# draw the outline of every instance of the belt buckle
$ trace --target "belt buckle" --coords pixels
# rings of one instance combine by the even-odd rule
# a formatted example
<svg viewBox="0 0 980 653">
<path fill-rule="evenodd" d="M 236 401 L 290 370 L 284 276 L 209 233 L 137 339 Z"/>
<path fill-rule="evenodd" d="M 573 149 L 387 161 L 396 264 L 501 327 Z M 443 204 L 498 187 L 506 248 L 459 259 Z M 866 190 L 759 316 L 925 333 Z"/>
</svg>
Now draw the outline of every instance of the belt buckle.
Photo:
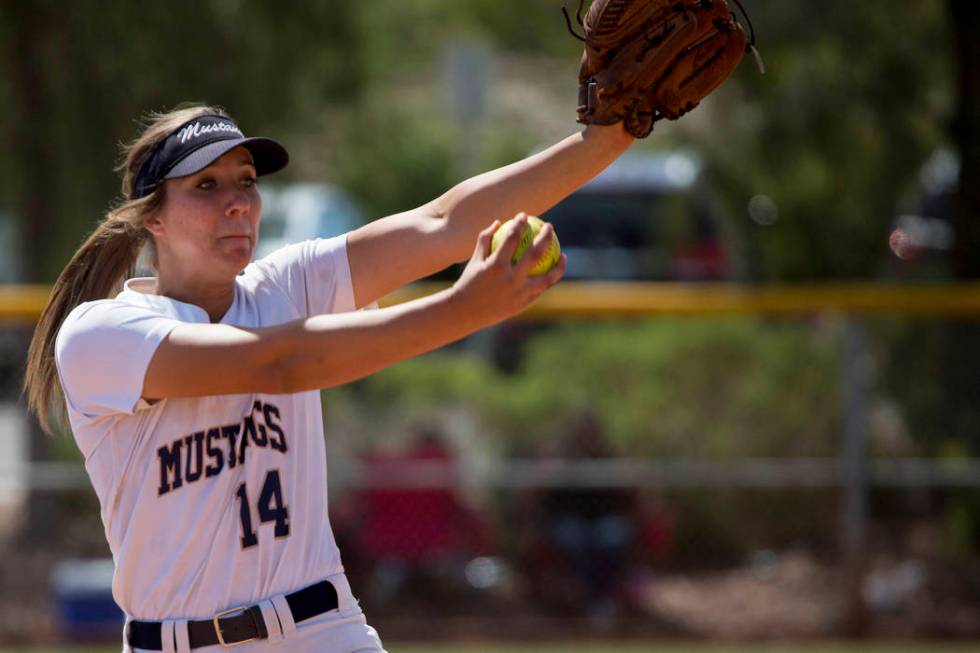
<svg viewBox="0 0 980 653">
<path fill-rule="evenodd" d="M 230 648 L 237 645 L 242 644 L 260 639 L 259 635 L 254 637 L 235 642 L 228 643 L 224 640 L 221 628 L 219 622 L 220 619 L 231 614 L 240 612 L 249 614 L 249 615 L 256 627 L 256 632 L 259 633 L 260 631 L 254 617 L 251 613 L 248 606 L 242 606 L 220 612 L 214 616 L 212 620 L 220 646 L 224 648 Z"/>
</svg>

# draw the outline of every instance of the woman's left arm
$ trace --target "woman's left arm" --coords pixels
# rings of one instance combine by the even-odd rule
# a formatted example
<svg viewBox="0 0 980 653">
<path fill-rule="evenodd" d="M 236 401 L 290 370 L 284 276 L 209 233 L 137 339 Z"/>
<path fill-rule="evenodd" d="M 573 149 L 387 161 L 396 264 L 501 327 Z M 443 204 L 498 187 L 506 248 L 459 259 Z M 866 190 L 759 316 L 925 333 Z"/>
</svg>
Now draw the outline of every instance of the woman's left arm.
<svg viewBox="0 0 980 653">
<path fill-rule="evenodd" d="M 602 171 L 629 147 L 634 139 L 618 124 L 607 126 L 591 125 L 543 151 L 517 162 L 463 181 L 438 198 L 416 209 L 376 220 L 350 233 L 347 240 L 347 249 L 357 307 L 365 306 L 399 287 L 467 259 L 472 252 L 478 234 L 496 219 L 505 221 L 521 211 L 533 215 L 540 215 L 576 190 Z"/>
</svg>

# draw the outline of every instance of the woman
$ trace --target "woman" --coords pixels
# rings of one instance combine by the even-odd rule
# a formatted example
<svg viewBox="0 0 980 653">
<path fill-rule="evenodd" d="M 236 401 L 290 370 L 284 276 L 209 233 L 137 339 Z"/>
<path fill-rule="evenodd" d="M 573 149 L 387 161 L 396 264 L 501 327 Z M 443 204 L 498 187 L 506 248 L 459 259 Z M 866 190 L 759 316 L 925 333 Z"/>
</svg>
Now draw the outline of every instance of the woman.
<svg viewBox="0 0 980 653">
<path fill-rule="evenodd" d="M 546 276 L 529 277 L 528 267 L 548 248 L 550 227 L 540 232 L 530 253 L 514 266 L 510 262 L 528 213 L 540 214 L 594 176 L 633 142 L 620 126 L 591 127 L 521 162 L 469 179 L 422 207 L 372 222 L 344 236 L 292 245 L 252 263 L 262 204 L 255 177 L 281 170 L 289 159 L 283 146 L 267 138 L 245 138 L 230 117 L 214 107 L 196 106 L 153 116 L 142 134 L 128 147 L 122 167 L 124 199 L 84 243 L 58 278 L 31 344 L 26 382 L 31 408 L 49 431 L 48 410 L 61 399 L 100 502 L 103 522 L 116 567 L 112 594 L 127 616 L 124 650 L 189 651 L 203 647 L 241 643 L 240 651 L 338 652 L 382 650 L 377 634 L 366 623 L 346 581 L 327 517 L 325 452 L 318 390 L 353 380 L 458 339 L 518 313 L 562 276 L 565 258 Z M 469 257 L 468 264 L 453 287 L 426 298 L 375 311 L 357 312 L 392 290 Z M 145 243 L 149 247 L 156 278 L 129 279 L 114 297 Z M 490 239 L 502 219 L 518 215 L 500 250 L 490 254 Z"/>
</svg>

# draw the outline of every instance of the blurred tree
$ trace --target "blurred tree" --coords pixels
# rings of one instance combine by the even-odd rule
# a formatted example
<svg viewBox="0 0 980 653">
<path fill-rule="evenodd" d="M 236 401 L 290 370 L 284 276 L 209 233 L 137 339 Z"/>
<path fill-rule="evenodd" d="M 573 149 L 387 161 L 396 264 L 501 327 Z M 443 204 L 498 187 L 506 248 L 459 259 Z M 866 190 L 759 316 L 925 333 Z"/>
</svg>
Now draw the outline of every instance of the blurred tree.
<svg viewBox="0 0 980 653">
<path fill-rule="evenodd" d="M 953 32 L 953 58 L 956 64 L 956 113 L 951 124 L 951 138 L 958 150 L 961 162 L 959 180 L 954 203 L 954 235 L 953 270 L 958 280 L 980 279 L 980 147 L 980 43 L 977 38 L 980 28 L 980 4 L 974 0 L 947 0 Z M 980 451 L 980 406 L 977 402 L 980 388 L 976 370 L 980 367 L 980 321 L 957 320 L 951 323 L 945 334 L 942 383 L 944 390 L 938 422 L 945 431 L 944 435 L 948 442 L 965 442 L 973 453 Z M 975 523 L 980 524 L 980 516 L 974 502 L 972 515 Z"/>
<path fill-rule="evenodd" d="M 766 323 L 734 319 L 725 321 L 655 320 L 624 324 L 562 324 L 528 340 L 523 365 L 515 374 L 507 376 L 482 359 L 436 353 L 401 363 L 360 382 L 358 386 L 366 417 L 401 416 L 444 410 L 447 405 L 470 405 L 513 451 L 561 437 L 563 426 L 556 416 L 591 408 L 602 420 L 613 446 L 624 455 L 661 458 L 807 457 L 836 455 L 839 437 L 839 335 L 833 323 L 812 327 L 791 321 Z"/>
<path fill-rule="evenodd" d="M 335 172 L 338 181 L 360 198 L 371 219 L 419 206 L 440 195 L 456 181 L 452 176 L 454 133 L 446 123 L 423 113 L 414 113 L 401 107 L 388 107 L 379 111 L 377 105 L 364 100 L 348 125 L 343 150 L 348 156 L 337 156 Z"/>
<path fill-rule="evenodd" d="M 769 73 L 759 77 L 748 58 L 733 80 L 688 119 L 659 129 L 641 148 L 693 145 L 707 157 L 709 174 L 724 201 L 738 242 L 744 243 L 749 278 L 761 280 L 875 276 L 888 253 L 887 234 L 901 197 L 914 193 L 920 164 L 943 139 L 951 101 L 948 25 L 941 0 L 914 0 L 884 12 L 882 4 L 830 0 L 820 3 L 749 0 L 745 3 L 755 24 Z M 557 3 L 550 0 L 523 1 L 519 12 L 511 1 L 479 0 L 460 4 L 451 0 L 381 1 L 359 4 L 358 25 L 366 44 L 365 73 L 376 90 L 356 111 L 372 114 L 416 112 L 428 120 L 403 120 L 395 140 L 419 143 L 421 151 L 433 146 L 432 119 L 449 119 L 438 90 L 440 56 L 447 41 L 464 37 L 483 38 L 511 58 L 525 57 L 529 67 L 541 55 L 576 60 L 582 45 L 567 34 Z M 403 178 L 388 184 L 386 205 L 402 210 L 413 204 L 418 194 L 408 157 L 398 157 L 382 170 L 357 155 L 388 136 L 363 129 L 346 132 L 337 150 L 344 158 L 342 179 L 361 188 L 371 188 L 381 173 Z M 772 225 L 753 221 L 747 208 L 750 199 L 763 194 L 773 201 L 776 220 Z M 438 151 L 451 150 L 455 136 L 443 131 Z M 568 98 L 574 94 L 574 78 L 568 77 Z M 383 103 L 396 98 L 397 111 Z M 379 198 L 359 193 L 371 204 Z M 513 127 L 492 126 L 498 133 Z"/>
<path fill-rule="evenodd" d="M 9 158 L 3 167 L 15 181 L 7 190 L 19 189 L 13 206 L 22 220 L 26 271 L 27 279 L 38 279 L 37 270 L 47 245 L 45 235 L 52 233 L 57 221 L 57 209 L 50 200 L 49 190 L 57 188 L 56 169 L 50 164 L 52 152 L 57 150 L 59 145 L 43 127 L 54 122 L 56 100 L 47 75 L 47 59 L 63 23 L 49 4 L 5 3 L 0 5 L 5 33 L 1 43 L 6 44 L 4 62 L 10 72 L 3 77 L 10 80 L 7 90 L 11 109 L 5 131 L 11 136 L 4 140 L 12 145 L 1 155 Z"/>
<path fill-rule="evenodd" d="M 558 4 L 550 0 L 532 0 L 520 3 L 495 0 L 474 0 L 464 3 L 453 0 L 375 0 L 369 3 L 356 3 L 355 20 L 363 52 L 364 76 L 368 81 L 361 96 L 344 111 L 331 115 L 331 125 L 321 138 L 329 154 L 328 175 L 349 189 L 363 202 L 371 219 L 411 208 L 436 197 L 473 170 L 460 171 L 458 154 L 465 135 L 454 117 L 445 81 L 447 48 L 458 42 L 486 44 L 493 60 L 511 56 L 554 55 L 576 59 L 581 45 L 567 34 Z M 524 156 L 539 142 L 520 125 L 488 123 L 468 125 L 470 143 L 479 143 L 481 170 L 494 168 Z M 491 106 L 498 99 L 493 92 L 501 87 L 491 82 Z M 574 93 L 572 78 L 568 81 L 569 96 Z"/>
<path fill-rule="evenodd" d="M 217 0 L 146 6 L 111 0 L 69 5 L 45 1 L 0 4 L 0 69 L 5 72 L 0 92 L 12 110 L 0 119 L 0 129 L 15 147 L 0 153 L 0 169 L 8 172 L 0 186 L 0 205 L 15 205 L 30 231 L 24 235 L 30 279 L 51 279 L 84 232 L 99 216 L 117 181 L 109 170 L 114 144 L 133 137 L 132 120 L 147 109 L 167 108 L 187 99 L 224 103 L 250 131 L 268 130 L 293 141 L 300 174 L 338 176 L 379 207 L 407 208 L 419 199 L 418 158 L 397 157 L 379 170 L 370 152 L 383 152 L 388 138 L 418 145 L 419 155 L 437 153 L 423 168 L 432 173 L 427 192 L 449 179 L 456 135 L 434 124 L 448 118 L 438 84 L 443 45 L 454 39 L 473 36 L 517 56 L 576 59 L 581 45 L 566 33 L 557 2 L 546 0 L 515 2 L 434 0 L 300 3 L 285 11 L 273 0 Z M 655 136 L 641 147 L 695 143 L 704 152 L 750 263 L 749 276 L 757 279 L 867 276 L 876 273 L 898 196 L 912 189 L 919 163 L 942 138 L 950 101 L 949 29 L 941 0 L 913 0 L 884 12 L 880 3 L 746 1 L 770 72 L 761 78 L 747 62 L 732 80 L 691 117 Z M 745 206 L 756 195 L 768 195 L 776 209 L 774 224 L 753 223 Z M 393 178 L 383 201 L 365 190 L 382 174 Z"/>
<path fill-rule="evenodd" d="M 709 174 L 719 187 L 741 241 L 745 243 L 750 276 L 758 280 L 873 277 L 887 250 L 887 236 L 900 197 L 914 190 L 922 162 L 943 139 L 950 100 L 949 30 L 940 1 L 914 0 L 897 5 L 843 0 L 817 2 L 746 1 L 768 70 L 760 76 L 746 60 L 733 79 L 707 102 L 711 111 L 685 125 L 708 158 Z M 748 209 L 751 197 L 766 196 L 776 208 L 761 220 Z"/>
<path fill-rule="evenodd" d="M 963 455 L 980 451 L 980 405 L 976 400 L 980 393 L 976 371 L 980 364 L 980 324 L 975 320 L 957 319 L 931 322 L 881 321 L 877 326 L 884 343 L 878 354 L 881 376 L 881 391 L 895 395 L 902 407 L 909 430 L 927 455 L 939 455 L 952 444 L 963 445 Z M 952 200 L 954 243 L 949 269 L 954 277 L 961 280 L 980 278 L 980 186 L 976 183 L 980 175 L 980 44 L 976 37 L 980 30 L 980 4 L 974 0 L 948 0 L 944 3 L 952 37 L 951 46 L 942 49 L 954 74 L 950 82 L 952 112 L 946 124 L 950 146 L 958 152 L 960 163 L 959 181 Z"/>
<path fill-rule="evenodd" d="M 70 3 L 43 1 L 0 3 L 0 20 L 6 36 L 0 43 L 0 69 L 11 82 L 2 89 L 11 111 L 0 119 L 0 133 L 10 133 L 12 146 L 0 152 L 0 168 L 15 179 L 0 199 L 0 205 L 12 205 L 23 222 L 28 281 L 50 281 L 60 271 L 82 236 L 100 218 L 118 183 L 112 169 L 118 145 L 135 137 L 134 121 L 147 111 L 167 109 L 186 101 L 202 101 L 225 106 L 242 124 L 246 132 L 272 131 L 286 139 L 303 133 L 327 101 L 345 101 L 359 92 L 361 58 L 353 23 L 353 3 L 300 3 L 286 11 L 274 0 L 188 2 L 137 4 L 116 0 Z"/>
</svg>

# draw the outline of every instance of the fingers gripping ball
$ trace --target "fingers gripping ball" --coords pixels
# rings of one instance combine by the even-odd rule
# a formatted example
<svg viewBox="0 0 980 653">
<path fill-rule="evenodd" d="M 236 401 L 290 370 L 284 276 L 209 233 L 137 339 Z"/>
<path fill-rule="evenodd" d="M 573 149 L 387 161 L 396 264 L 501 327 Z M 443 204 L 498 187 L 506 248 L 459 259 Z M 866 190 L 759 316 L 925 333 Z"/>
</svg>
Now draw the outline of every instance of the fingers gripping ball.
<svg viewBox="0 0 980 653">
<path fill-rule="evenodd" d="M 529 271 L 529 276 L 538 276 L 546 274 L 559 261 L 561 253 L 560 245 L 556 234 L 552 230 L 552 237 L 551 242 L 547 250 Z M 531 247 L 534 239 L 547 223 L 534 216 L 527 216 L 527 226 L 516 248 L 511 263 L 518 263 L 527 249 Z M 491 252 L 496 251 L 504 240 L 508 231 L 508 224 L 514 220 L 510 220 L 499 227 L 494 234 L 491 244 Z"/>
</svg>

